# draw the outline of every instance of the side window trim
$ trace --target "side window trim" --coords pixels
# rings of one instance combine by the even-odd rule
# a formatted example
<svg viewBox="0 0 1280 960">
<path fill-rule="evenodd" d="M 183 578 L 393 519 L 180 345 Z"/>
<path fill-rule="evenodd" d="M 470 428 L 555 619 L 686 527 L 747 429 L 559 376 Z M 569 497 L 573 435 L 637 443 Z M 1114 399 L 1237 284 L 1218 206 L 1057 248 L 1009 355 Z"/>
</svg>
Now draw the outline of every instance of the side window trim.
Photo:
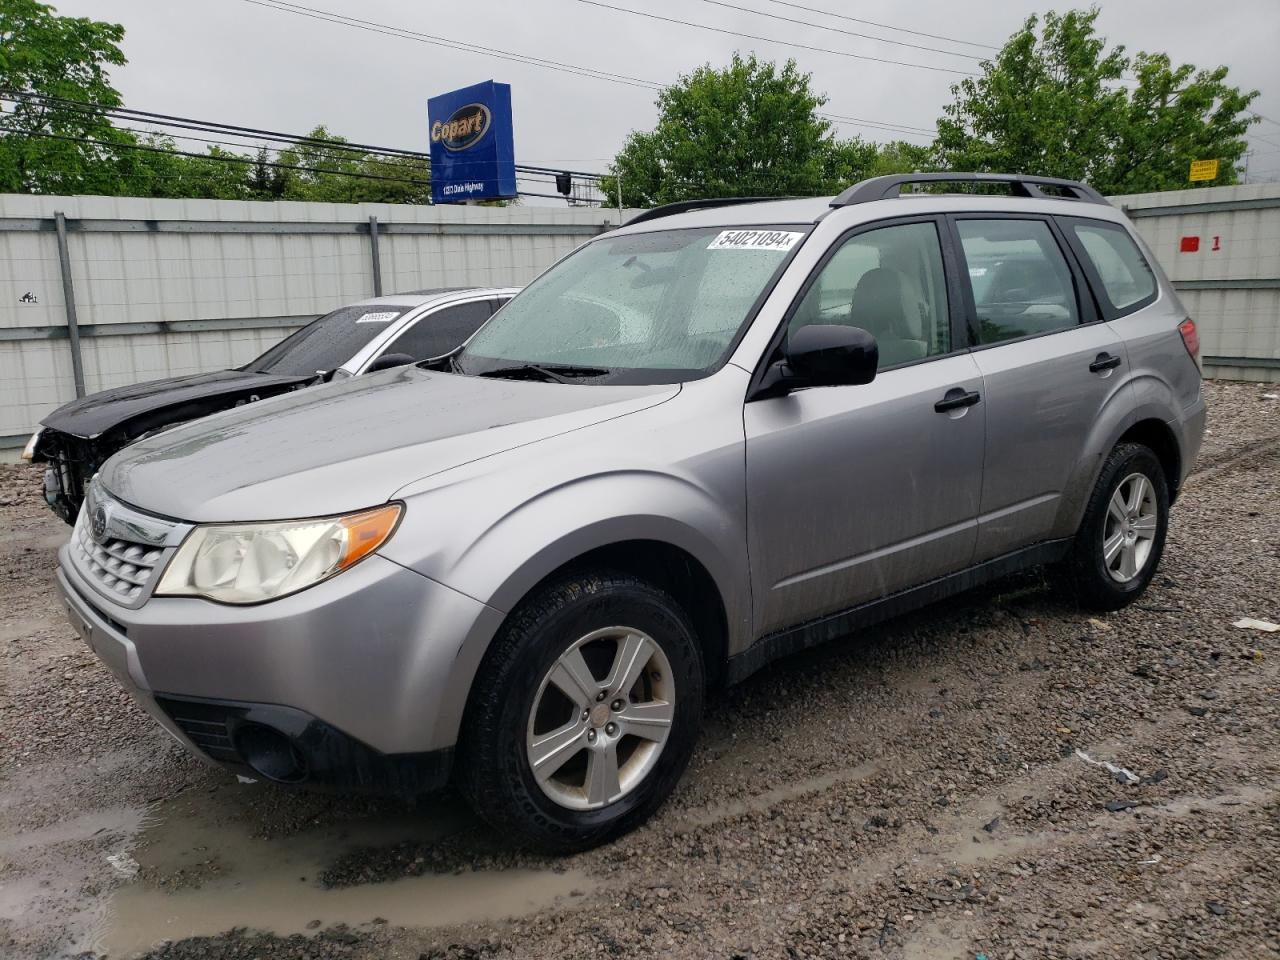
<svg viewBox="0 0 1280 960">
<path fill-rule="evenodd" d="M 840 234 L 827 248 L 820 259 L 809 272 L 800 288 L 788 305 L 766 348 L 757 362 L 747 393 L 748 397 L 753 395 L 781 346 L 794 316 L 826 267 L 840 249 L 854 237 L 884 228 L 921 223 L 934 224 L 943 264 L 948 304 L 949 326 L 952 342 L 950 351 L 899 364 L 877 371 L 877 377 L 883 372 L 901 369 L 966 352 L 969 347 L 956 337 L 963 321 L 963 314 L 958 301 L 960 292 L 955 286 L 960 281 L 955 272 L 954 253 L 950 246 L 947 227 L 941 214 L 920 214 L 894 217 L 857 224 Z"/>
<path fill-rule="evenodd" d="M 1084 271 L 1066 235 L 1052 216 L 1027 212 L 991 211 L 965 211 L 946 215 L 947 231 L 957 259 L 959 279 L 963 289 L 964 316 L 963 327 L 970 350 L 979 351 L 1054 335 L 1103 321 L 1098 302 Z M 1043 222 L 1054 240 L 1071 276 L 1079 320 L 1075 325 L 985 344 L 980 342 L 977 330 L 977 308 L 958 226 L 962 220 L 993 220 L 998 219 Z"/>
<path fill-rule="evenodd" d="M 345 369 L 353 376 L 362 374 L 369 364 L 375 360 L 385 352 L 386 346 L 416 322 L 416 318 L 422 316 L 424 308 L 419 306 L 409 309 L 392 323 L 390 329 L 381 332 L 345 363 L 340 369 Z"/>
<path fill-rule="evenodd" d="M 1154 303 L 1160 296 L 1159 281 L 1142 248 L 1123 224 L 1108 220 L 1064 215 L 1055 218 L 1062 233 L 1086 276 L 1104 321 L 1111 321 L 1138 311 Z M 1138 255 L 1151 272 L 1153 279 L 1153 291 L 1147 297 L 1118 309 L 1111 301 L 1101 276 L 1074 228 L 1078 225 L 1114 230 L 1123 233 L 1132 244 Z"/>
<path fill-rule="evenodd" d="M 487 301 L 491 307 L 490 318 L 495 311 L 494 305 L 498 301 L 490 295 L 454 300 L 432 306 L 412 316 L 411 320 L 389 334 L 376 349 L 360 366 L 358 373 L 363 373 L 367 367 L 385 353 L 397 342 L 421 322 L 443 311 L 468 304 Z M 440 357 L 429 357 L 420 362 L 438 359 Z"/>
</svg>

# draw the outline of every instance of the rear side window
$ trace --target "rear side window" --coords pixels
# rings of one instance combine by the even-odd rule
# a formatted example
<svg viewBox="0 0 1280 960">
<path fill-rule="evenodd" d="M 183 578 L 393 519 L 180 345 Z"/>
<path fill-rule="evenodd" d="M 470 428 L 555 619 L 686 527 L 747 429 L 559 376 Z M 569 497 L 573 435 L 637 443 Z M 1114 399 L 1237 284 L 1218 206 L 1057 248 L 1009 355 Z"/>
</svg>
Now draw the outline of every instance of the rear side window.
<svg viewBox="0 0 1280 960">
<path fill-rule="evenodd" d="M 1115 312 L 1122 313 L 1136 309 L 1153 299 L 1156 293 L 1156 280 L 1150 267 L 1130 235 L 1120 226 L 1105 222 L 1072 222 L 1071 227 L 1085 255 L 1097 273 L 1105 294 Z"/>
<path fill-rule="evenodd" d="M 1079 324 L 1079 311 L 1071 270 L 1048 224 L 1043 220 L 1000 219 L 960 219 L 956 224 L 959 233 L 975 304 L 978 342 L 985 345 L 1071 328 Z"/>
<path fill-rule="evenodd" d="M 430 359 L 449 353 L 464 343 L 494 312 L 494 303 L 488 299 L 444 308 L 421 318 L 409 329 L 400 335 L 383 353 L 406 353 L 418 361 Z"/>
</svg>

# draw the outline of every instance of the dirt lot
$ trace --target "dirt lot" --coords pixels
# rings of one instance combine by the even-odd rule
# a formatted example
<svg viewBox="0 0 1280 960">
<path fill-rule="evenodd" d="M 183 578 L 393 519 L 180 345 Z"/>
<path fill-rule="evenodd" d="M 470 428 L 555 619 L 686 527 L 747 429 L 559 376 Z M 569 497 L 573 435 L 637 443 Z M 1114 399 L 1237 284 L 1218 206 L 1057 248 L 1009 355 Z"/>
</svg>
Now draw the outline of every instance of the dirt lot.
<svg viewBox="0 0 1280 960">
<path fill-rule="evenodd" d="M 326 797 L 240 783 L 186 755 L 127 700 L 62 620 L 51 590 L 55 551 L 68 532 L 39 502 L 35 471 L 0 467 L 0 945 L 0 957 L 308 958 L 747 957 L 1001 958 L 1280 958 L 1280 635 L 1232 627 L 1240 616 L 1280 622 L 1280 406 L 1274 386 L 1208 384 L 1212 427 L 1197 473 L 1176 508 L 1162 570 L 1140 604 L 1095 620 L 1061 601 L 1043 575 L 1022 576 L 908 617 L 849 642 L 786 661 L 712 700 L 702 745 L 677 795 L 651 824 L 607 848 L 556 861 L 508 851 L 449 796 L 405 804 Z"/>
</svg>

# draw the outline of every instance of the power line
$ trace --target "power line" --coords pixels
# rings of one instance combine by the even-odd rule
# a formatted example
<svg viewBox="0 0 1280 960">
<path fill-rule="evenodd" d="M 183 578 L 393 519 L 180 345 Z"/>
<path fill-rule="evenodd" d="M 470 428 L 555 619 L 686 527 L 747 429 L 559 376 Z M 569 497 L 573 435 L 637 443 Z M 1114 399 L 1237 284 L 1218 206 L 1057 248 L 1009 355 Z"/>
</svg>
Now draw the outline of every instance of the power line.
<svg viewBox="0 0 1280 960">
<path fill-rule="evenodd" d="M 246 3 L 282 12 L 352 27 L 370 32 L 383 34 L 464 52 L 481 53 L 496 58 L 571 74 L 599 79 L 640 88 L 660 90 L 662 85 L 629 76 L 561 62 L 425 33 L 279 0 L 241 0 Z"/>
<path fill-rule="evenodd" d="M 1246 139 L 1250 139 L 1273 146 L 1280 147 L 1280 142 L 1274 141 L 1256 134 L 1251 134 L 1246 132 L 1244 135 Z"/>
<path fill-rule="evenodd" d="M 408 177 L 387 176 L 347 170 L 319 168 L 268 161 L 261 161 L 254 157 L 234 155 L 219 155 L 203 154 L 169 148 L 163 148 L 141 144 L 105 141 L 86 137 L 79 137 L 43 132 L 32 132 L 31 136 L 62 141 L 81 143 L 114 149 L 125 149 L 218 162 L 260 165 L 275 169 L 283 169 L 380 181 L 395 182 L 429 187 L 431 181 Z M 527 191 L 516 191 L 521 196 L 532 196 L 559 199 L 570 199 L 561 194 L 550 194 Z M 601 203 L 606 201 L 592 198 L 574 197 L 574 201 Z"/>
<path fill-rule="evenodd" d="M 104 115 L 113 119 L 146 123 L 248 138 L 261 138 L 289 144 L 314 146 L 341 152 L 381 155 L 396 158 L 430 161 L 430 153 L 349 141 L 333 140 L 243 126 L 121 107 L 105 107 L 50 95 L 0 90 L 0 100 L 15 102 L 30 100 L 53 102 L 79 112 Z M 548 167 L 526 164 L 516 164 L 517 171 L 552 174 L 566 173 L 583 178 L 598 178 L 600 174 L 557 167 Z M 228 146 L 246 147 L 250 145 L 230 143 L 225 141 L 209 141 Z M 134 132 L 142 132 L 133 128 L 123 127 Z"/>
<path fill-rule="evenodd" d="M 183 156 L 195 159 L 266 166 L 272 168 L 355 177 L 365 179 L 400 182 L 429 186 L 431 181 L 404 177 L 385 176 L 354 171 L 320 168 L 269 161 L 259 161 L 256 157 L 230 154 L 221 155 L 205 154 L 171 148 L 163 148 L 144 144 L 106 141 L 90 138 L 36 131 L 27 135 L 41 138 L 80 143 L 116 149 L 129 149 L 165 155 Z"/>
<path fill-rule="evenodd" d="M 752 9 L 722 0 L 698 0 L 704 3 L 771 19 L 843 34 L 854 37 L 924 51 L 977 60 L 983 59 L 977 55 L 879 37 L 846 29 Z"/>
<path fill-rule="evenodd" d="M 976 76 L 980 74 L 948 67 L 893 60 L 761 36 L 714 26 L 687 21 L 639 10 L 616 6 L 596 0 L 576 0 L 580 3 L 625 14 L 732 36 L 791 47 L 854 59 L 957 75 Z M 245 0 L 245 2 L 260 2 L 260 0 Z"/>
<path fill-rule="evenodd" d="M 869 120 L 835 114 L 824 113 L 819 115 L 829 119 L 852 123 L 858 125 L 882 128 L 897 132 L 916 133 L 932 136 L 936 134 L 936 128 L 929 128 L 894 124 L 886 122 Z"/>
<path fill-rule="evenodd" d="M 782 0 L 765 0 L 777 5 L 823 15 L 847 21 L 932 39 L 992 50 L 1000 50 L 999 46 L 965 40 L 914 30 L 850 16 L 843 14 Z"/>
<path fill-rule="evenodd" d="M 409 29 L 330 12 L 280 0 L 241 0 L 247 3 L 326 22 L 398 38 L 433 44 L 463 51 L 490 55 L 520 63 L 566 72 L 591 79 L 601 79 L 661 91 L 666 85 L 653 81 L 622 74 L 615 74 L 583 66 L 555 61 L 420 33 Z M 909 133 L 913 131 L 887 123 L 857 120 L 825 114 L 818 114 L 829 119 L 835 119 L 873 128 L 883 127 L 891 131 Z"/>
</svg>

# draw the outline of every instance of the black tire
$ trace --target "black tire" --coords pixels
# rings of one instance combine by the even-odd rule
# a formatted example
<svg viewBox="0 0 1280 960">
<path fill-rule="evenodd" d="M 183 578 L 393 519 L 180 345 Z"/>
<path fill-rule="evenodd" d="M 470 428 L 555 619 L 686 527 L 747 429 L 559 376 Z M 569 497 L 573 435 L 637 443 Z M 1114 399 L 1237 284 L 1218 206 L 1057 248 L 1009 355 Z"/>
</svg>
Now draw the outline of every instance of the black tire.
<svg viewBox="0 0 1280 960">
<path fill-rule="evenodd" d="M 630 830 L 649 818 L 675 787 L 689 760 L 700 729 L 705 675 L 700 649 L 687 614 L 667 593 L 631 575 L 605 572 L 582 573 L 551 583 L 524 601 L 509 617 L 484 659 L 474 682 L 460 739 L 458 785 L 478 814 L 493 827 L 532 848 L 563 854 L 592 847 Z M 654 766 L 627 794 L 599 809 L 577 810 L 560 805 L 545 793 L 534 777 L 526 748 L 526 731 L 541 682 L 568 647 L 599 628 L 619 625 L 644 631 L 661 649 L 670 665 L 675 692 L 672 724 Z"/>
<path fill-rule="evenodd" d="M 1077 602 L 1088 609 L 1103 611 L 1116 610 L 1134 601 L 1146 590 L 1159 564 L 1165 544 L 1169 514 L 1169 497 L 1166 477 L 1160 461 L 1148 447 L 1134 443 L 1122 443 L 1115 447 L 1105 461 L 1087 506 L 1070 555 L 1064 564 L 1068 585 Z M 1151 487 L 1157 513 L 1155 531 L 1146 558 L 1131 579 L 1121 582 L 1109 571 L 1103 548 L 1107 530 L 1109 505 L 1119 486 L 1136 473 L 1145 476 Z"/>
</svg>

